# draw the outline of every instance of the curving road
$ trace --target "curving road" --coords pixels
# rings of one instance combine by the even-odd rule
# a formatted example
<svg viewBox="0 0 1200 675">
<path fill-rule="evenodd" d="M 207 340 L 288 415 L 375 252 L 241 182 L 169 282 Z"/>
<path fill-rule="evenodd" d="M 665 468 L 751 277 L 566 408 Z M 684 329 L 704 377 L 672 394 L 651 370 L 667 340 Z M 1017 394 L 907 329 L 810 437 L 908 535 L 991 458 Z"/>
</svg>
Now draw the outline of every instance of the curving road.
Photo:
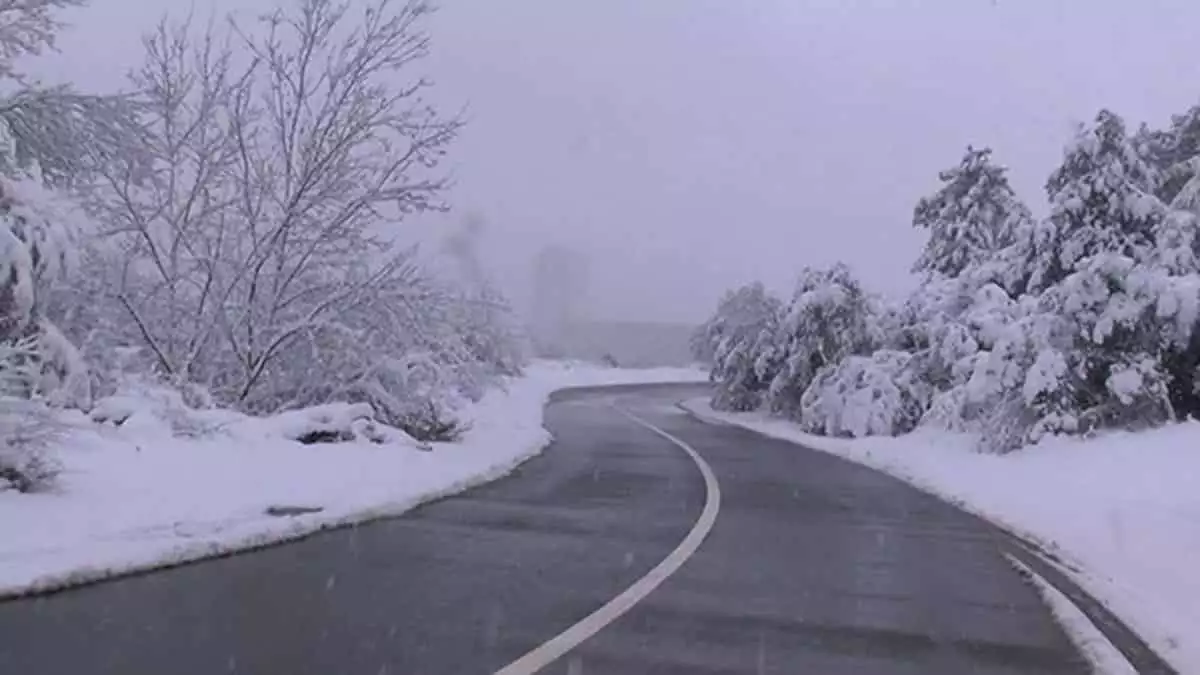
<svg viewBox="0 0 1200 675">
<path fill-rule="evenodd" d="M 712 495 L 695 463 L 678 444 L 622 413 L 614 404 L 694 449 L 712 471 L 721 495 L 711 530 L 683 565 L 624 614 L 596 617 L 596 632 L 540 672 L 577 675 L 672 673 L 995 675 L 1081 674 L 1090 672 L 1033 590 L 1005 560 L 997 533 L 971 517 L 880 473 L 741 430 L 695 422 L 672 405 L 690 391 L 679 386 L 568 392 L 546 410 L 555 444 L 511 477 L 394 519 L 320 535 L 286 546 L 0 605 L 0 673 L 150 675 L 349 675 L 495 673 L 605 605 L 666 560 L 695 528 Z"/>
</svg>

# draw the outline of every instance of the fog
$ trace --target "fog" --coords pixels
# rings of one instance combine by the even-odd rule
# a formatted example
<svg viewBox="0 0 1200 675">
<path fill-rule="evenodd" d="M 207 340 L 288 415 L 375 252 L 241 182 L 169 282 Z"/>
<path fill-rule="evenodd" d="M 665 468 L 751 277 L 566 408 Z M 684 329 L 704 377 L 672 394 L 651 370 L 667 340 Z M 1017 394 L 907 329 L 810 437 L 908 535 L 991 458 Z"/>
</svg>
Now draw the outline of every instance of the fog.
<svg viewBox="0 0 1200 675">
<path fill-rule="evenodd" d="M 422 66 L 437 83 L 437 98 L 449 111 L 464 107 L 470 122 L 446 166 L 455 173 L 454 212 L 410 224 L 419 236 L 430 237 L 474 211 L 484 219 L 482 248 L 490 272 L 522 306 L 529 296 L 532 259 L 544 245 L 561 244 L 583 252 L 590 259 L 586 313 L 596 317 L 698 322 L 725 288 L 757 278 L 786 291 L 800 266 L 845 260 L 875 289 L 897 292 L 912 283 L 908 271 L 921 240 L 909 223 L 914 200 L 934 188 L 937 171 L 956 162 L 967 143 L 992 146 L 1035 211 L 1042 205 L 1041 183 L 1056 162 L 1074 123 L 1106 105 L 1132 120 L 1160 123 L 1200 98 L 1200 62 L 1194 56 L 1200 7 L 1192 0 L 936 0 L 901 2 L 766 0 L 445 0 L 431 23 L 435 52 Z M 115 87 L 138 56 L 137 35 L 165 11 L 211 11 L 206 0 L 93 0 L 93 6 L 65 16 L 76 26 L 61 38 L 62 54 L 43 61 L 39 73 L 93 88 Z M 219 10 L 255 8 L 224 0 Z"/>
</svg>

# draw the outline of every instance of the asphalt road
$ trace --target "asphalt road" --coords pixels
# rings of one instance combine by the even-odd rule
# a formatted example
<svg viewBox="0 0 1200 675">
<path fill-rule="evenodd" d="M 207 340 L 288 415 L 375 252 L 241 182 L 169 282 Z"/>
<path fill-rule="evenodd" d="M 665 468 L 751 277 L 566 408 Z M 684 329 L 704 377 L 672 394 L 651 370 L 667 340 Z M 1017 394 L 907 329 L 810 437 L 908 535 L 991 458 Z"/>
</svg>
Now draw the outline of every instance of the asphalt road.
<svg viewBox="0 0 1200 675">
<path fill-rule="evenodd" d="M 549 407 L 546 421 L 557 439 L 549 450 L 507 479 L 416 510 L 405 517 L 314 536 L 299 543 L 0 605 L 0 674 L 213 675 L 222 673 L 298 675 L 491 674 L 603 606 L 666 558 L 693 528 L 707 495 L 696 464 L 677 446 L 618 412 L 613 402 L 687 443 L 707 461 L 721 486 L 720 512 L 704 543 L 680 569 L 633 608 L 541 672 L 569 675 L 707 673 L 973 675 L 1087 673 L 1088 669 L 1031 588 L 1004 559 L 996 534 L 984 524 L 889 477 L 825 455 L 735 429 L 696 423 L 673 407 L 679 387 L 565 395 Z"/>
</svg>

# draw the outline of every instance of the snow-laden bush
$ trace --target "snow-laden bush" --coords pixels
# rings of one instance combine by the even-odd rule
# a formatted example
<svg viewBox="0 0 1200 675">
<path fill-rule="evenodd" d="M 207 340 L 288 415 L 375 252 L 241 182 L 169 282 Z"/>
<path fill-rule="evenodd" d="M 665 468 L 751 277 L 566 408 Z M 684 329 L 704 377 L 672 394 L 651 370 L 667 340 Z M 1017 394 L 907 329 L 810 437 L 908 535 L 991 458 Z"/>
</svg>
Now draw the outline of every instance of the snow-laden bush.
<svg viewBox="0 0 1200 675">
<path fill-rule="evenodd" d="M 773 374 L 763 355 L 770 347 L 769 342 L 777 328 L 781 304 L 760 282 L 730 291 L 723 296 L 713 316 L 696 330 L 692 337 L 692 353 L 699 360 L 710 364 L 710 381 L 715 384 L 712 405 L 719 410 L 742 411 L 755 409 L 761 405 Z"/>
<path fill-rule="evenodd" d="M 63 433 L 51 405 L 86 405 L 90 398 L 86 366 L 76 349 L 43 312 L 46 287 L 69 269 L 73 247 L 72 222 L 60 197 L 32 179 L 0 178 L 0 484 L 23 491 L 46 488 L 57 474 L 59 466 L 49 454 L 50 446 Z"/>
<path fill-rule="evenodd" d="M 876 345 L 877 333 L 873 326 L 873 301 L 864 291 L 848 266 L 840 263 L 824 270 L 807 268 L 802 271 L 793 296 L 784 312 L 769 350 L 763 350 L 760 362 L 770 362 L 776 372 L 769 387 L 767 402 L 773 412 L 794 419 L 800 419 L 804 393 L 820 371 L 828 366 L 835 365 L 848 356 L 869 354 Z"/>
<path fill-rule="evenodd" d="M 35 338 L 0 343 L 0 490 L 13 489 L 24 492 L 39 490 L 51 486 L 61 468 L 50 454 L 50 446 L 61 437 L 63 428 L 47 405 L 29 398 L 29 382 L 38 380 L 40 367 L 36 360 L 38 348 Z"/>
<path fill-rule="evenodd" d="M 992 451 L 1007 451 L 1022 446 L 1053 427 L 1064 430 L 1073 406 L 1069 388 L 1071 371 L 1067 362 L 1072 338 L 1072 327 L 1067 320 L 1043 308 L 1035 298 L 1028 297 L 1016 302 L 1010 309 L 1014 316 L 1010 322 L 992 327 L 992 343 L 968 359 L 970 370 L 968 379 L 945 394 L 929 412 L 927 422 L 937 421 L 947 427 L 980 432 L 982 445 Z"/>
<path fill-rule="evenodd" d="M 365 403 L 334 403 L 281 413 L 262 422 L 273 427 L 284 437 L 303 444 L 336 443 L 355 441 L 364 441 L 380 444 L 399 441 L 421 449 L 429 449 L 429 446 L 393 428 L 379 424 L 371 406 Z"/>
<path fill-rule="evenodd" d="M 1063 281 L 1041 295 L 994 306 L 989 330 L 979 330 L 981 350 L 969 360 L 972 369 L 963 393 L 953 393 L 935 403 L 927 418 L 943 425 L 980 431 L 987 448 L 1007 451 L 1035 441 L 1049 433 L 1085 433 L 1104 427 L 1137 428 L 1173 419 L 1168 386 L 1171 380 L 1164 366 L 1172 350 L 1192 339 L 1198 295 L 1195 278 L 1166 275 L 1159 269 L 1139 265 L 1117 254 L 1093 257 Z"/>
<path fill-rule="evenodd" d="M 890 436 L 908 432 L 916 427 L 926 408 L 930 395 L 930 388 L 918 378 L 910 368 L 913 356 L 906 352 L 879 349 L 870 356 L 851 355 L 834 365 L 828 366 L 819 372 L 802 397 L 799 422 L 806 431 L 822 435 L 857 437 L 876 435 Z"/>
<path fill-rule="evenodd" d="M 0 490 L 13 489 L 23 492 L 33 492 L 51 487 L 61 471 L 61 466 L 51 453 L 51 446 L 63 438 L 64 428 L 55 417 L 52 410 L 36 402 L 18 398 L 0 396 Z"/>
<path fill-rule="evenodd" d="M 1095 257 L 1048 294 L 1062 313 L 1071 318 L 1077 331 L 1075 349 L 1080 365 L 1081 388 L 1077 395 L 1086 414 L 1105 426 L 1141 426 L 1166 421 L 1174 417 L 1168 387 L 1170 377 L 1163 367 L 1170 354 L 1186 347 L 1193 339 L 1200 302 L 1200 278 L 1195 275 L 1173 275 L 1152 264 L 1144 264 L 1116 254 Z"/>
<path fill-rule="evenodd" d="M 757 409 L 764 403 L 772 380 L 779 369 L 777 361 L 773 359 L 774 348 L 769 341 L 773 332 L 773 321 L 756 333 L 726 336 L 720 340 L 714 353 L 714 366 L 709 377 L 716 385 L 712 401 L 713 407 L 718 410 L 745 411 Z"/>
</svg>

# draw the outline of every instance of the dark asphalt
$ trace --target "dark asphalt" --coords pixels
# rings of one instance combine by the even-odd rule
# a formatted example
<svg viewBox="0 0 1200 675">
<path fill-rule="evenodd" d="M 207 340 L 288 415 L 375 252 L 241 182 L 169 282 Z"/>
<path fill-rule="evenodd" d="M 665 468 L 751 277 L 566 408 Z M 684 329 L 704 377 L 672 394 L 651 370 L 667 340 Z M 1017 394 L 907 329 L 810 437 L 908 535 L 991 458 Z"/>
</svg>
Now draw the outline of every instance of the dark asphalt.
<svg viewBox="0 0 1200 675">
<path fill-rule="evenodd" d="M 834 458 L 733 428 L 696 423 L 671 406 L 687 390 L 660 387 L 562 396 L 546 412 L 556 443 L 509 478 L 417 510 L 405 517 L 314 536 L 298 543 L 36 598 L 0 603 L 0 675 L 213 675 L 223 673 L 277 675 L 490 674 L 598 608 L 660 562 L 689 531 L 706 497 L 698 470 L 681 450 L 609 408 L 613 400 L 694 447 L 713 466 L 724 496 L 715 527 L 694 557 L 634 609 L 543 672 L 574 675 L 696 673 L 1030 675 L 1089 672 L 1029 585 L 1002 559 L 999 537 L 983 523 L 894 479 Z"/>
</svg>

